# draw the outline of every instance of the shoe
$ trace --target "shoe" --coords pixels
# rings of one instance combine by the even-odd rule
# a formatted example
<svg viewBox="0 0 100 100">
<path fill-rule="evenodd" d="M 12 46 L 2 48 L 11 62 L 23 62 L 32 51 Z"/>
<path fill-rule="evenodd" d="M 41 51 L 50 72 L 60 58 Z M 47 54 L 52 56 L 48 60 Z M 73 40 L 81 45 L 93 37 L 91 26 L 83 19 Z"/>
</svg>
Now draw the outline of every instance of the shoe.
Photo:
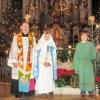
<svg viewBox="0 0 100 100">
<path fill-rule="evenodd" d="M 85 97 L 86 95 L 86 93 L 81 93 L 81 97 Z"/>
<path fill-rule="evenodd" d="M 53 92 L 49 92 L 49 96 L 53 96 L 54 95 Z"/>
<path fill-rule="evenodd" d="M 94 93 L 89 93 L 89 97 L 94 98 L 95 97 Z"/>
<path fill-rule="evenodd" d="M 48 97 L 53 97 L 54 93 L 53 95 L 53 92 L 49 92 L 48 95 Z"/>
<path fill-rule="evenodd" d="M 17 98 L 23 98 L 24 94 L 21 92 L 17 94 L 16 97 Z"/>
<path fill-rule="evenodd" d="M 40 97 L 47 97 L 49 95 L 45 94 L 41 94 L 41 95 L 38 96 Z"/>
<path fill-rule="evenodd" d="M 30 96 L 34 96 L 35 94 L 35 92 L 33 91 L 31 91 L 27 93 L 24 93 L 24 96 L 29 97 Z"/>
</svg>

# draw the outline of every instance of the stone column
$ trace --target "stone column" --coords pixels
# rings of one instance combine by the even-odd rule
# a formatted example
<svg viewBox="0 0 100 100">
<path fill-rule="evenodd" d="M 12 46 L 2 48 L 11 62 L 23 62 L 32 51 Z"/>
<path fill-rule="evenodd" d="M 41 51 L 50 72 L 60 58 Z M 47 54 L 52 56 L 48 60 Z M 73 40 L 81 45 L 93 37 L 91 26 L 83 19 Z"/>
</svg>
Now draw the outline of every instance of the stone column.
<svg viewBox="0 0 100 100">
<path fill-rule="evenodd" d="M 1 21 L 1 1 L 3 0 L 0 0 L 0 23 Z"/>
<path fill-rule="evenodd" d="M 82 0 L 80 7 L 80 18 L 81 22 L 84 22 L 82 23 L 86 22 L 87 23 L 88 18 L 91 14 L 92 16 L 92 0 Z"/>
<path fill-rule="evenodd" d="M 92 15 L 92 0 L 88 0 L 88 9 L 89 11 L 88 16 Z"/>
<path fill-rule="evenodd" d="M 89 8 L 88 4 L 89 6 L 88 1 L 90 0 L 82 0 L 80 7 L 80 22 L 82 23 L 86 23 L 87 25 L 89 13 Z"/>
<path fill-rule="evenodd" d="M 74 16 L 73 21 L 75 23 L 79 23 L 79 19 L 80 15 L 79 10 L 80 9 L 79 6 L 79 1 L 77 0 L 74 1 L 73 10 L 73 18 Z"/>
<path fill-rule="evenodd" d="M 29 13 L 29 8 L 31 0 L 23 0 L 23 16 L 24 18 L 25 14 Z"/>
<path fill-rule="evenodd" d="M 2 12 L 5 12 L 5 8 L 9 8 L 8 7 L 11 2 L 11 0 L 0 0 L 1 2 L 1 8 Z"/>
<path fill-rule="evenodd" d="M 5 12 L 5 10 L 9 5 L 11 2 L 11 0 L 0 0 L 0 21 L 2 21 L 2 12 Z"/>
</svg>

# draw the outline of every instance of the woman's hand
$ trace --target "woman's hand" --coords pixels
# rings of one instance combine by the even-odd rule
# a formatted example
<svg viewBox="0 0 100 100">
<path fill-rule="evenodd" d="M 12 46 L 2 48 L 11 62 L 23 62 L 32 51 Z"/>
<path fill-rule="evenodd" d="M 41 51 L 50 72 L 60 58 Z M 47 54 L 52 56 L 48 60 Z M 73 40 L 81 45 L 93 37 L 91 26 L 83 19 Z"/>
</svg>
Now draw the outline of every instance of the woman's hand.
<svg viewBox="0 0 100 100">
<path fill-rule="evenodd" d="M 50 67 L 50 63 L 48 62 L 44 62 L 44 66 L 46 67 Z"/>
</svg>

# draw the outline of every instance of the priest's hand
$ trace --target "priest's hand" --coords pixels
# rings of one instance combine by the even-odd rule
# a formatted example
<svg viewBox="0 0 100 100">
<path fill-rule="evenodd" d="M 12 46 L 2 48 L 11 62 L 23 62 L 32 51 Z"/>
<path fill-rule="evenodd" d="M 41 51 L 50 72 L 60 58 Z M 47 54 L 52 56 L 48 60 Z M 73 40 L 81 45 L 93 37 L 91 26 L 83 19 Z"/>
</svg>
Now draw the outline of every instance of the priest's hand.
<svg viewBox="0 0 100 100">
<path fill-rule="evenodd" d="M 13 66 L 16 67 L 17 67 L 17 63 L 13 63 Z"/>
<path fill-rule="evenodd" d="M 23 84 L 24 84 L 28 81 L 27 80 L 26 78 L 22 78 L 20 79 Z"/>
</svg>

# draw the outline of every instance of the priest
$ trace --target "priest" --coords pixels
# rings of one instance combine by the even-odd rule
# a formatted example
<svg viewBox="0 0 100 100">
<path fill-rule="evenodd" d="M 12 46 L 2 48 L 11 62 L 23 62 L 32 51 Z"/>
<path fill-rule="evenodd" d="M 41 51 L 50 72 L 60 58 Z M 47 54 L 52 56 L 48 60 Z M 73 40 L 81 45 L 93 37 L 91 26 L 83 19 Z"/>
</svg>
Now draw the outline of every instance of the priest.
<svg viewBox="0 0 100 100">
<path fill-rule="evenodd" d="M 34 34 L 31 32 L 29 32 L 29 23 L 25 22 L 23 22 L 20 28 L 20 32 L 16 35 L 14 36 L 10 51 L 8 61 L 8 67 L 9 65 L 12 69 L 11 78 L 12 78 L 11 83 L 11 92 L 14 96 L 18 97 L 25 96 L 30 96 L 34 94 L 34 84 L 33 69 L 34 69 L 32 65 L 32 58 L 34 54 L 36 44 Z"/>
</svg>

